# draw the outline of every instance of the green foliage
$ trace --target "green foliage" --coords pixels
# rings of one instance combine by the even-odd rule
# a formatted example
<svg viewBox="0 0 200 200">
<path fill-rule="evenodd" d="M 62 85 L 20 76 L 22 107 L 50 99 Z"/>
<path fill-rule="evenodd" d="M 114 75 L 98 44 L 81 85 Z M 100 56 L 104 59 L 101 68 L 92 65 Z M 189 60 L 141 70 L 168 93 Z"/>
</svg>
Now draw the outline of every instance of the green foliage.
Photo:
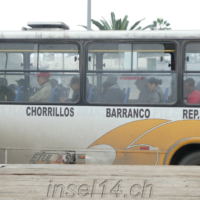
<svg viewBox="0 0 200 200">
<path fill-rule="evenodd" d="M 169 28 L 170 24 L 170 22 L 169 24 L 166 20 L 165 22 L 162 18 L 157 18 L 157 20 L 155 21 L 153 21 L 153 26 L 149 28 L 152 30 L 171 30 L 170 26 Z"/>
<path fill-rule="evenodd" d="M 99 28 L 99 30 L 127 30 L 128 28 L 129 23 L 128 19 L 128 15 L 124 15 L 126 16 L 122 19 L 116 19 L 114 12 L 111 12 L 111 18 L 110 22 L 106 21 L 102 16 L 102 21 L 101 19 L 99 23 L 98 21 L 92 19 L 91 21 L 95 26 Z M 145 30 L 145 29 L 153 27 L 153 25 L 149 25 L 143 28 L 140 26 L 141 27 L 137 27 L 140 23 L 140 22 L 144 20 L 145 19 L 141 19 L 133 24 L 129 30 Z M 81 26 L 87 29 L 87 26 L 81 25 L 79 26 Z"/>
<path fill-rule="evenodd" d="M 138 21 L 133 25 L 131 26 L 130 30 L 131 30 L 135 29 L 138 24 L 139 26 L 139 23 L 143 20 L 145 19 L 143 19 Z M 135 30 L 141 30 L 141 27 L 139 27 Z"/>
</svg>

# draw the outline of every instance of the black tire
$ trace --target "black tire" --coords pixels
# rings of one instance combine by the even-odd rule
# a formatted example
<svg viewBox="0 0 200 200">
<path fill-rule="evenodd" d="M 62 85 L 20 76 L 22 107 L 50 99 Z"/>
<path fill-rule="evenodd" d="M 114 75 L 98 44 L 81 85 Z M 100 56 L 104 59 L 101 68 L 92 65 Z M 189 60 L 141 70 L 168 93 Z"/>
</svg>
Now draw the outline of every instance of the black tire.
<svg viewBox="0 0 200 200">
<path fill-rule="evenodd" d="M 195 152 L 191 153 L 186 156 L 180 161 L 179 165 L 200 165 L 200 151 Z"/>
</svg>

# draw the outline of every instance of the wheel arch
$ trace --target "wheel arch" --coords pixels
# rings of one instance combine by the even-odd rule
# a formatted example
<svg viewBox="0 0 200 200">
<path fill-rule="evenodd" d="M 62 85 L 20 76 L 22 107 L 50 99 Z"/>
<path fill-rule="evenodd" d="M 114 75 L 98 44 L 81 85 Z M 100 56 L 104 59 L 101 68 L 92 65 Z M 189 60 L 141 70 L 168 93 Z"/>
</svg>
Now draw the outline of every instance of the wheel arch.
<svg viewBox="0 0 200 200">
<path fill-rule="evenodd" d="M 188 138 L 185 138 L 178 141 L 171 146 L 168 150 L 165 156 L 163 164 L 165 165 L 176 164 L 178 164 L 175 161 L 175 157 L 178 155 L 182 155 L 184 158 L 184 153 L 188 152 L 186 153 L 192 152 L 198 149 L 200 150 L 200 137 L 192 137 Z"/>
</svg>

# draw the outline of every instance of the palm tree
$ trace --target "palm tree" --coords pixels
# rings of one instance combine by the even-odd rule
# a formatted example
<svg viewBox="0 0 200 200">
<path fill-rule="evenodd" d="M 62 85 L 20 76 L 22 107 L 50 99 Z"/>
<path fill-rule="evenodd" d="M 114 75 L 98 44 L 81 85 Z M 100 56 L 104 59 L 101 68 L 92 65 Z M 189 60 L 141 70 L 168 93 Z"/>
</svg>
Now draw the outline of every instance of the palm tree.
<svg viewBox="0 0 200 200">
<path fill-rule="evenodd" d="M 153 27 L 150 27 L 151 30 L 170 30 L 172 29 L 168 26 L 170 26 L 170 22 L 169 24 L 166 20 L 165 22 L 162 18 L 157 18 L 157 20 L 155 21 L 153 21 Z"/>
<path fill-rule="evenodd" d="M 101 30 L 127 30 L 128 28 L 129 21 L 127 20 L 128 18 L 127 14 L 122 20 L 121 18 L 117 20 L 115 17 L 115 16 L 114 12 L 111 12 L 111 18 L 110 23 L 107 21 L 102 17 L 103 19 L 99 22 L 95 20 L 91 19 L 91 22 Z M 149 25 L 143 28 L 141 26 L 137 27 L 140 23 L 140 22 L 144 20 L 145 19 L 142 19 L 136 22 L 131 26 L 129 30 L 144 30 L 148 28 L 150 28 L 154 25 Z M 81 25 L 79 26 L 81 26 L 87 29 L 87 26 Z"/>
</svg>

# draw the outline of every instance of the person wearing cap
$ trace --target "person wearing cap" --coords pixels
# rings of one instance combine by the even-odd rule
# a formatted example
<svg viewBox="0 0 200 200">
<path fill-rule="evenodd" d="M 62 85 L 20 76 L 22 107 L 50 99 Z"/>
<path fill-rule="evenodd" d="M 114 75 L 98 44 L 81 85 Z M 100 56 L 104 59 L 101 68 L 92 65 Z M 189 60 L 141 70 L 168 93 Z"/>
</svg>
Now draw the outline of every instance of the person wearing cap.
<svg viewBox="0 0 200 200">
<path fill-rule="evenodd" d="M 70 86 L 72 88 L 73 92 L 72 99 L 71 101 L 73 102 L 77 102 L 79 100 L 80 90 L 80 78 L 77 76 L 76 76 L 72 77 L 72 78 L 69 85 L 67 86 Z M 67 97 L 62 97 L 61 96 L 60 101 L 63 103 L 69 100 L 68 99 Z"/>
<path fill-rule="evenodd" d="M 104 88 L 103 95 L 103 102 L 110 103 L 123 103 L 125 98 L 125 94 L 119 87 L 117 83 L 117 77 L 111 76 L 112 77 L 108 77 L 107 79 L 103 84 L 103 90 Z"/>
<path fill-rule="evenodd" d="M 49 77 L 52 75 L 48 72 L 41 72 L 35 76 L 37 76 L 38 85 L 39 84 L 41 86 L 34 95 L 29 98 L 29 101 L 32 102 L 49 102 L 51 97 L 52 91 L 52 87 L 49 81 Z"/>
<path fill-rule="evenodd" d="M 137 100 L 134 100 L 134 103 L 145 103 L 148 98 L 149 98 L 150 92 L 147 86 L 147 78 L 144 77 L 140 77 L 140 78 L 136 80 L 135 84 L 137 88 L 140 92 Z"/>
<path fill-rule="evenodd" d="M 17 82 L 17 83 L 19 87 L 21 86 L 25 86 L 25 79 L 20 79 L 15 81 Z"/>
</svg>

